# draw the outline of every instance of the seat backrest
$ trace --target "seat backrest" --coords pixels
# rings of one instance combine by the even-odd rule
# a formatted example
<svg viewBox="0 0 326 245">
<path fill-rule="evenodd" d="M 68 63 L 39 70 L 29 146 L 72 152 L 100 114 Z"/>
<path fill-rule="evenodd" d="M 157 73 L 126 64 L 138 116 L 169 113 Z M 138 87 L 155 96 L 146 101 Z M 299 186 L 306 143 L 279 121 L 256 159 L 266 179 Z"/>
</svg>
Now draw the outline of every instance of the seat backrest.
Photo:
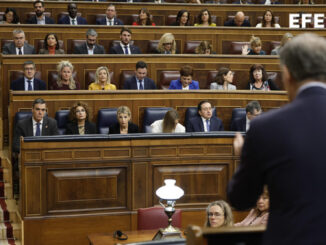
<svg viewBox="0 0 326 245">
<path fill-rule="evenodd" d="M 167 26 L 171 26 L 175 21 L 176 23 L 176 19 L 177 15 L 168 15 L 166 20 L 166 24 Z"/>
<path fill-rule="evenodd" d="M 230 127 L 231 129 L 231 125 L 235 122 L 234 121 L 240 118 L 242 118 L 246 116 L 246 109 L 244 108 L 235 108 L 232 110 L 232 114 L 230 123 Z"/>
<path fill-rule="evenodd" d="M 180 72 L 178 71 L 161 71 L 160 75 L 159 88 L 164 89 L 168 89 L 172 80 L 176 80 L 180 78 Z"/>
<path fill-rule="evenodd" d="M 14 81 L 18 79 L 23 77 L 24 76 L 24 72 L 22 71 L 10 71 L 10 81 Z M 41 80 L 41 73 L 40 71 L 36 71 L 35 75 L 34 77 Z"/>
<path fill-rule="evenodd" d="M 75 47 L 83 45 L 86 41 L 84 40 L 79 40 L 75 39 L 77 40 L 71 40 L 70 47 L 68 47 L 67 52 L 69 54 L 73 54 L 73 53 L 75 49 Z"/>
<path fill-rule="evenodd" d="M 185 44 L 184 48 L 184 52 L 182 53 L 187 54 L 195 54 L 195 52 L 196 48 L 200 45 L 201 41 L 186 41 Z"/>
<path fill-rule="evenodd" d="M 99 134 L 108 134 L 109 132 L 109 126 L 117 123 L 118 122 L 117 117 L 117 109 L 115 108 L 103 108 L 98 111 L 97 125 Z"/>
<path fill-rule="evenodd" d="M 185 120 L 184 124 L 187 125 L 187 124 L 191 118 L 198 116 L 198 111 L 197 107 L 189 107 L 186 109 L 185 116 Z M 217 116 L 216 109 L 214 106 L 212 109 L 212 116 Z"/>
<path fill-rule="evenodd" d="M 32 111 L 20 111 L 16 112 L 14 120 L 14 124 L 16 125 L 18 121 L 20 121 L 21 120 L 32 116 Z"/>
<path fill-rule="evenodd" d="M 159 40 L 149 40 L 148 42 L 147 49 L 147 53 L 149 54 L 156 53 L 157 48 L 159 43 Z"/>
<path fill-rule="evenodd" d="M 231 42 L 231 46 L 229 52 L 229 54 L 242 54 L 242 48 L 244 45 L 248 45 L 248 48 L 250 48 L 250 42 L 241 42 L 233 41 L 235 42 Z"/>
<path fill-rule="evenodd" d="M 137 229 L 140 230 L 149 230 L 153 229 L 166 228 L 168 225 L 168 218 L 164 211 L 164 207 L 152 207 L 148 208 L 141 208 L 137 210 Z M 175 212 L 172 217 L 172 226 L 176 227 L 181 228 L 181 215 L 182 213 L 180 209 L 176 209 Z"/>
<path fill-rule="evenodd" d="M 66 125 L 69 119 L 69 114 L 70 110 L 60 110 L 55 112 L 55 118 L 57 122 L 58 131 L 59 135 L 64 135 L 66 131 Z"/>
<path fill-rule="evenodd" d="M 151 131 L 151 127 L 150 126 L 154 121 L 158 120 L 163 119 L 167 111 L 172 110 L 172 108 L 168 107 L 148 107 L 144 109 L 143 124 L 143 132 L 148 133 L 152 132 Z"/>
<path fill-rule="evenodd" d="M 122 89 L 124 85 L 124 82 L 128 79 L 135 75 L 135 71 L 131 70 L 125 70 L 121 71 L 120 75 L 120 79 L 119 83 L 120 85 L 120 89 Z"/>
<path fill-rule="evenodd" d="M 207 76 L 207 84 L 209 85 L 213 82 L 214 82 L 215 79 L 217 75 L 218 71 L 216 70 L 211 70 L 213 71 L 208 71 Z"/>
<path fill-rule="evenodd" d="M 90 70 L 92 71 L 86 71 L 85 76 L 85 89 L 87 90 L 90 84 L 94 82 L 95 82 L 95 75 L 96 71 L 94 70 Z M 119 88 L 118 84 L 114 81 L 114 73 L 115 72 L 111 71 L 109 72 L 110 78 L 111 83 L 116 85 L 117 89 Z"/>
</svg>

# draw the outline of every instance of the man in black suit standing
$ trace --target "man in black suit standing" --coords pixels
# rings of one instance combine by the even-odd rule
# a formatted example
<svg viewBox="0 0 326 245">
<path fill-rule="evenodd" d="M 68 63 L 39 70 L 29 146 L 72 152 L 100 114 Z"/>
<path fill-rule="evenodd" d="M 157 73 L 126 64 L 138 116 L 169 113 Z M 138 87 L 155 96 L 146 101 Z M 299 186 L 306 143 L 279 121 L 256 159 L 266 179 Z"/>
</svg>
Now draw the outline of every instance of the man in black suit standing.
<svg viewBox="0 0 326 245">
<path fill-rule="evenodd" d="M 249 21 L 245 19 L 245 15 L 244 12 L 240 11 L 238 12 L 237 12 L 234 18 L 230 20 L 225 22 L 224 25 L 225 26 L 244 27 L 249 27 L 251 26 Z"/>
<path fill-rule="evenodd" d="M 130 29 L 123 27 L 120 32 L 120 41 L 119 45 L 116 45 L 110 48 L 109 53 L 110 54 L 124 54 L 128 55 L 133 54 L 141 54 L 141 53 L 140 49 L 136 46 L 130 44 L 131 40 L 131 37 L 132 33 Z"/>
<path fill-rule="evenodd" d="M 151 79 L 147 77 L 147 64 L 143 61 L 138 61 L 136 64 L 136 66 L 135 75 L 125 81 L 124 82 L 124 89 L 135 90 L 157 89 L 156 88 L 155 82 Z"/>
<path fill-rule="evenodd" d="M 13 32 L 13 42 L 8 43 L 3 46 L 2 51 L 3 54 L 11 54 L 18 55 L 31 54 L 35 54 L 35 50 L 33 46 L 25 42 L 25 35 L 24 31 L 19 29 L 15 29 Z"/>
<path fill-rule="evenodd" d="M 213 116 L 211 103 L 208 101 L 201 101 L 198 105 L 197 110 L 198 108 L 198 116 L 196 116 L 190 119 L 189 120 L 186 124 L 186 132 L 202 132 L 219 131 L 223 131 L 224 129 L 223 125 L 222 120 L 217 117 Z"/>
<path fill-rule="evenodd" d="M 105 51 L 103 46 L 98 44 L 96 44 L 97 35 L 98 35 L 96 31 L 93 29 L 89 29 L 86 33 L 86 42 L 83 44 L 75 47 L 73 53 L 76 54 L 87 54 L 91 55 L 96 54 L 105 54 Z"/>
<path fill-rule="evenodd" d="M 116 10 L 115 5 L 111 4 L 107 7 L 106 12 L 106 16 L 105 18 L 97 19 L 96 22 L 97 25 L 106 25 L 110 26 L 117 25 L 123 25 L 123 23 L 120 19 L 116 18 Z"/>
<path fill-rule="evenodd" d="M 11 84 L 10 89 L 16 91 L 25 91 L 42 90 L 46 90 L 46 86 L 45 82 L 36 78 L 35 77 L 36 69 L 35 65 L 33 61 L 25 61 L 23 67 L 24 77 L 23 77 L 11 82 Z"/>
<path fill-rule="evenodd" d="M 247 104 L 246 109 L 246 116 L 239 118 L 236 119 L 232 122 L 231 127 L 231 131 L 240 131 L 244 132 L 249 130 L 251 120 L 258 116 L 262 113 L 261 107 L 258 101 L 251 101 Z"/>
<path fill-rule="evenodd" d="M 74 3 L 69 3 L 68 6 L 68 11 L 69 15 L 67 16 L 62 17 L 58 22 L 58 24 L 78 25 L 87 25 L 87 23 L 86 19 L 80 16 L 77 16 L 78 12 L 78 9 L 76 4 Z"/>
<path fill-rule="evenodd" d="M 326 238 L 324 228 L 326 224 L 326 184 L 325 180 L 326 166 L 325 162 L 326 156 L 325 140 L 326 128 L 326 39 L 310 33 L 305 33 L 295 37 L 283 47 L 280 56 L 280 61 L 282 73 L 282 79 L 289 96 L 290 103 L 279 109 L 267 112 L 252 121 L 244 141 L 241 135 L 237 134 L 234 144 L 234 150 L 236 154 L 241 153 L 241 162 L 228 187 L 228 198 L 234 207 L 240 209 L 247 209 L 254 206 L 263 189 L 264 185 L 268 186 L 270 201 L 269 219 L 263 241 L 263 245 L 314 244 L 326 244 Z"/>
<path fill-rule="evenodd" d="M 44 15 L 45 10 L 44 6 L 44 2 L 39 0 L 33 2 L 33 4 L 35 12 L 36 15 L 31 17 L 31 18 L 27 20 L 27 24 L 43 24 L 41 25 L 48 24 L 55 24 L 54 20 L 51 18 Z"/>
</svg>

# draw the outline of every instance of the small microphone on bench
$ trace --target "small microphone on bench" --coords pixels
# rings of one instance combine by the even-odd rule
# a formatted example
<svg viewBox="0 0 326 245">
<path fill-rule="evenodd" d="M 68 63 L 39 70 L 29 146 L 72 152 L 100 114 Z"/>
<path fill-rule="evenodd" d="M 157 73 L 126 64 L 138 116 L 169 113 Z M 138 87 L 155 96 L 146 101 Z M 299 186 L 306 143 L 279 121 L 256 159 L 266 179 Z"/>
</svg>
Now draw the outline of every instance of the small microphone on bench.
<svg viewBox="0 0 326 245">
<path fill-rule="evenodd" d="M 126 234 L 119 230 L 118 230 L 114 232 L 113 237 L 119 240 L 127 240 L 128 238 L 127 234 Z"/>
</svg>

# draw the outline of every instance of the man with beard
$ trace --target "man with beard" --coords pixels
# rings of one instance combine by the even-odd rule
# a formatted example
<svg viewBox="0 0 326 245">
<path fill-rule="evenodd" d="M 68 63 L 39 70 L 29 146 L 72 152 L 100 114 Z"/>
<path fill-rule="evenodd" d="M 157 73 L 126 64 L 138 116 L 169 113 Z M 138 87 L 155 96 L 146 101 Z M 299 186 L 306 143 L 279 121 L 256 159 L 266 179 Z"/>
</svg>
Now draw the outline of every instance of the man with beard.
<svg viewBox="0 0 326 245">
<path fill-rule="evenodd" d="M 83 44 L 75 47 L 73 53 L 76 54 L 87 54 L 91 55 L 96 54 L 105 54 L 104 46 L 96 44 L 97 32 L 93 29 L 89 29 L 86 33 L 86 42 Z"/>
<path fill-rule="evenodd" d="M 80 16 L 77 16 L 77 13 L 78 9 L 76 4 L 74 3 L 69 3 L 68 7 L 67 11 L 68 10 L 69 15 L 67 16 L 62 17 L 58 22 L 58 24 L 79 25 L 86 25 L 87 23 L 86 19 Z"/>
<path fill-rule="evenodd" d="M 51 18 L 44 15 L 45 8 L 44 7 L 44 2 L 38 0 L 33 3 L 33 4 L 35 12 L 36 15 L 31 17 L 31 18 L 27 20 L 27 24 L 43 24 L 41 25 L 48 24 L 55 24 L 54 20 Z"/>
<path fill-rule="evenodd" d="M 110 54 L 124 54 L 128 55 L 133 54 L 141 54 L 141 50 L 137 46 L 133 45 L 131 45 L 131 37 L 132 33 L 131 30 L 125 27 L 123 27 L 120 32 L 120 43 L 110 48 L 109 53 Z"/>
</svg>

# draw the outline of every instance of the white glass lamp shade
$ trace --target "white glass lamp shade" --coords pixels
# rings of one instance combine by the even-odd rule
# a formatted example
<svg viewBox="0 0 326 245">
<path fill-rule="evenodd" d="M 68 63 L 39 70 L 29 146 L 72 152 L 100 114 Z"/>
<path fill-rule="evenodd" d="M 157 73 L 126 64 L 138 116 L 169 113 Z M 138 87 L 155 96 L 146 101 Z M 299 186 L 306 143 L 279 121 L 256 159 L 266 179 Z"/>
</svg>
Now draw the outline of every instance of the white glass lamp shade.
<svg viewBox="0 0 326 245">
<path fill-rule="evenodd" d="M 179 187 L 175 185 L 176 181 L 177 180 L 171 179 L 168 179 L 164 180 L 165 185 L 157 189 L 156 194 L 158 197 L 164 200 L 177 200 L 183 196 L 184 195 L 184 191 Z"/>
</svg>

